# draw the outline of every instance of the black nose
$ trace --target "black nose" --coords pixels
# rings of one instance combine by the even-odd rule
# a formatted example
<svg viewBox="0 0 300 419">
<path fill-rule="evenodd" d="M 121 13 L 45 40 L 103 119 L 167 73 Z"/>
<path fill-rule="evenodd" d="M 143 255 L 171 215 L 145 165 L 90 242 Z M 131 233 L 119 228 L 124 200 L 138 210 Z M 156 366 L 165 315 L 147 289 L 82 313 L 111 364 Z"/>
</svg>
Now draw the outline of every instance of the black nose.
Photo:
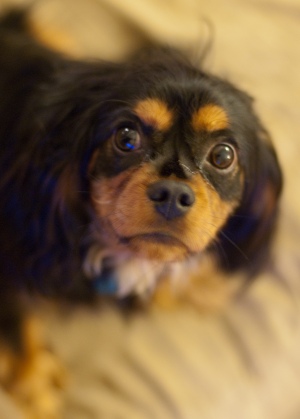
<svg viewBox="0 0 300 419">
<path fill-rule="evenodd" d="M 156 211 L 163 215 L 167 220 L 171 220 L 177 217 L 183 216 L 191 207 L 195 201 L 195 197 L 193 192 L 191 188 L 186 184 L 182 182 L 173 181 L 169 180 L 164 180 L 151 184 L 148 188 L 147 194 L 149 198 L 154 202 Z"/>
</svg>

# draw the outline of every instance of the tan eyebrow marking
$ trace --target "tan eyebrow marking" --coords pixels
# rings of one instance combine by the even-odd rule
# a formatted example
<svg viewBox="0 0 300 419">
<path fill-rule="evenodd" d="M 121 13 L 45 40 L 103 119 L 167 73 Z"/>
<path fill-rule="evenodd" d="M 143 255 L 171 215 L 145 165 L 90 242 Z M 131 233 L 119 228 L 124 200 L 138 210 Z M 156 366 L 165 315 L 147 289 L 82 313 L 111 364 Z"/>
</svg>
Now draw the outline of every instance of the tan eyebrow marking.
<svg viewBox="0 0 300 419">
<path fill-rule="evenodd" d="M 173 113 L 164 102 L 159 99 L 146 99 L 138 102 L 134 110 L 136 114 L 145 124 L 150 125 L 159 130 L 164 131 L 170 128 L 173 122 L 174 118 Z"/>
<path fill-rule="evenodd" d="M 195 112 L 192 116 L 192 121 L 191 119 L 192 126 L 195 131 L 199 131 L 203 130 L 208 131 L 215 131 L 225 129 L 229 127 L 229 123 L 227 114 L 223 108 L 217 105 L 213 104 L 209 104 L 202 107 Z"/>
</svg>

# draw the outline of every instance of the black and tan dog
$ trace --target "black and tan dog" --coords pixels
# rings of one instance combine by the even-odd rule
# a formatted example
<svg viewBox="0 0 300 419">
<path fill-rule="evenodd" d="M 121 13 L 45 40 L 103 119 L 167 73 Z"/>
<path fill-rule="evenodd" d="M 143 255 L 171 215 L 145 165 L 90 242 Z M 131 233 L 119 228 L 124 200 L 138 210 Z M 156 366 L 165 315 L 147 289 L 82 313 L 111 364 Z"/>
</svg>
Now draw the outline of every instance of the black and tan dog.
<svg viewBox="0 0 300 419">
<path fill-rule="evenodd" d="M 229 83 L 196 68 L 178 53 L 168 49 L 156 48 L 141 52 L 124 63 L 83 62 L 65 57 L 39 44 L 29 33 L 23 14 L 13 12 L 5 16 L 0 23 L 0 171 L 0 287 L 1 326 L 8 335 L 16 332 L 15 324 L 21 324 L 21 310 L 17 313 L 17 295 L 25 291 L 40 292 L 52 297 L 82 293 L 112 294 L 120 297 L 149 293 L 165 278 L 178 280 L 201 274 L 203 260 L 208 255 L 218 269 L 227 273 L 242 269 L 252 275 L 266 259 L 277 213 L 277 203 L 281 188 L 281 174 L 275 153 L 267 133 L 253 110 L 251 98 Z M 25 344 L 17 333 L 13 339 L 20 356 Z M 6 381 L 8 388 L 14 380 L 11 375 Z"/>
</svg>

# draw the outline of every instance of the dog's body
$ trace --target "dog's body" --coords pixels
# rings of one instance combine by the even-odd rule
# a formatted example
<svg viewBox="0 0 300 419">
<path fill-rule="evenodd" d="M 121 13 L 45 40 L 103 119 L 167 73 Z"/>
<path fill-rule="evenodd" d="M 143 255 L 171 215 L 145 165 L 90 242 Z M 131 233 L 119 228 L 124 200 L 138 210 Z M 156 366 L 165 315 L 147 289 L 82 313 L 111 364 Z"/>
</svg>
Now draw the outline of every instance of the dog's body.
<svg viewBox="0 0 300 419">
<path fill-rule="evenodd" d="M 67 295 L 77 291 L 107 293 L 123 296 L 133 293 L 145 293 L 166 277 L 189 277 L 189 268 L 197 276 L 204 255 L 209 255 L 224 273 L 244 268 L 252 274 L 266 257 L 277 213 L 277 203 L 281 188 L 281 175 L 275 153 L 267 134 L 252 108 L 252 100 L 232 85 L 192 66 L 178 53 L 165 49 L 145 51 L 122 64 L 84 62 L 68 59 L 38 44 L 25 30 L 26 22 L 17 14 L 10 14 L 0 25 L 0 148 L 0 222 L 0 283 L 2 307 L 8 306 L 16 291 L 31 290 L 53 295 Z"/>
</svg>

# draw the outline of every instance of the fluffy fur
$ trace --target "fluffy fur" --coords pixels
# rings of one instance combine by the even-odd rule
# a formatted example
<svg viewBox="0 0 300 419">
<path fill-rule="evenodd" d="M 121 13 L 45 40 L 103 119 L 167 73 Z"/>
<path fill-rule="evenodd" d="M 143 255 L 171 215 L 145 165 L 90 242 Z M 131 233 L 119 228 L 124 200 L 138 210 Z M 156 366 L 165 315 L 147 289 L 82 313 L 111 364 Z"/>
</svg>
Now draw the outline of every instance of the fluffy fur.
<svg viewBox="0 0 300 419">
<path fill-rule="evenodd" d="M 105 289 L 120 295 L 143 291 L 154 284 L 159 277 L 176 270 L 176 276 L 185 275 L 191 261 L 200 259 L 204 253 L 212 255 L 224 271 L 243 269 L 251 275 L 266 260 L 277 214 L 278 200 L 281 189 L 281 174 L 276 155 L 268 135 L 254 111 L 251 98 L 231 84 L 196 68 L 177 52 L 161 48 L 154 48 L 140 53 L 123 63 L 85 62 L 69 59 L 42 46 L 29 35 L 23 15 L 12 13 L 3 18 L 0 27 L 0 147 L 0 217 L 1 223 L 0 246 L 0 286 L 2 290 L 24 288 L 55 295 L 69 294 L 73 289 L 97 289 L 100 293 Z M 170 180 L 181 187 L 186 184 L 195 203 L 183 202 L 185 214 L 169 213 L 155 196 L 149 197 L 151 185 Z M 223 154 L 232 161 L 229 167 L 218 167 L 218 159 Z"/>
</svg>

